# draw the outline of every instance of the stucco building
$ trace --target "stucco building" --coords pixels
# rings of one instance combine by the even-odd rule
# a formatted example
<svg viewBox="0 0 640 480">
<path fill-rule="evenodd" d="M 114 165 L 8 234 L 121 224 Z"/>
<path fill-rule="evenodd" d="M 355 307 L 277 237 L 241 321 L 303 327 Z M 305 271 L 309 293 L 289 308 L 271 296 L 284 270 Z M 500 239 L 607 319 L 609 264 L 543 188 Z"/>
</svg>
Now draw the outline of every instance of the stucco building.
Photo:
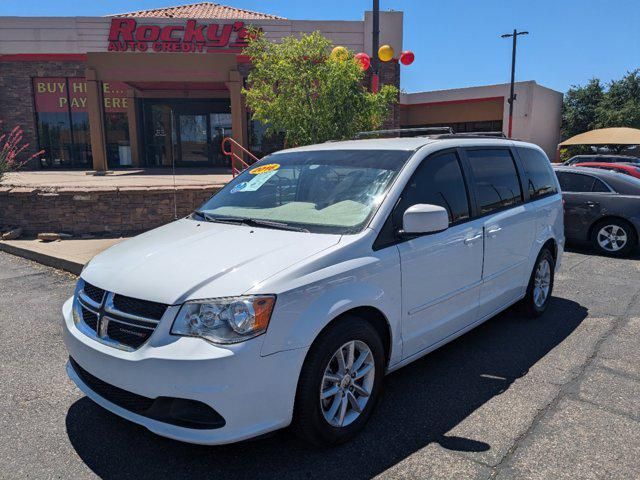
<svg viewBox="0 0 640 480">
<path fill-rule="evenodd" d="M 258 27 L 274 42 L 287 36 L 318 31 L 338 45 L 372 55 L 372 12 L 365 12 L 362 21 L 291 20 L 273 15 L 205 2 L 188 5 L 118 14 L 106 17 L 0 17 L 0 116 L 4 131 L 20 124 L 31 153 L 44 149 L 44 154 L 30 166 L 34 168 L 77 168 L 101 170 L 120 167 L 221 166 L 228 164 L 219 146 L 223 137 L 231 136 L 259 157 L 281 146 L 281 139 L 267 137 L 261 124 L 251 120 L 240 93 L 252 65 L 242 53 L 249 25 Z M 403 94 L 384 128 L 449 125 L 457 132 L 480 131 L 507 131 L 509 84 Z M 559 140 L 562 94 L 532 82 L 517 82 L 512 136 L 541 145 L 551 157 Z M 390 44 L 398 55 L 403 46 L 403 12 L 380 12 L 380 44 Z M 400 86 L 400 67 L 397 61 L 380 62 L 380 82 Z"/>
<path fill-rule="evenodd" d="M 158 166 L 213 166 L 226 164 L 219 147 L 223 136 L 231 136 L 259 156 L 273 147 L 277 139 L 265 138 L 262 126 L 250 120 L 241 95 L 241 88 L 251 66 L 242 54 L 249 24 L 262 29 L 266 36 L 275 41 L 287 36 L 318 31 L 338 45 L 342 45 L 353 51 L 371 53 L 372 15 L 367 11 L 361 21 L 289 20 L 281 17 L 206 2 L 183 6 L 119 14 L 106 17 L 0 17 L 0 118 L 6 127 L 21 126 L 31 151 L 45 150 L 38 165 L 43 168 L 72 167 L 101 170 L 125 166 L 153 167 Z M 380 12 L 380 41 L 391 45 L 397 53 L 402 51 L 403 12 Z M 400 84 L 400 71 L 397 61 L 381 65 L 380 78 L 382 83 Z M 389 126 L 399 126 L 399 112 L 395 111 Z"/>
<path fill-rule="evenodd" d="M 501 132 L 508 135 L 510 84 L 505 84 L 415 93 L 401 94 L 400 103 L 400 127 L 451 126 L 455 132 Z M 512 137 L 537 144 L 553 159 L 560 139 L 560 132 L 563 94 L 537 84 L 535 81 L 516 82 L 515 89 L 516 98 L 512 126 Z"/>
</svg>

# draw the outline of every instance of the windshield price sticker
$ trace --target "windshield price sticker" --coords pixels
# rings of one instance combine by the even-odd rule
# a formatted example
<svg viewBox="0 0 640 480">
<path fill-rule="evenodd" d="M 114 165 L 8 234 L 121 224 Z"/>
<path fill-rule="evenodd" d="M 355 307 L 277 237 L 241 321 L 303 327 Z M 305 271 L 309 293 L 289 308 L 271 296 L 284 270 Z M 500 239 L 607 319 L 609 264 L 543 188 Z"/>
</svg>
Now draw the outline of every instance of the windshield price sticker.
<svg viewBox="0 0 640 480">
<path fill-rule="evenodd" d="M 255 175 L 263 174 L 268 172 L 272 172 L 277 170 L 280 168 L 280 164 L 279 164 L 273 163 L 275 164 L 267 164 L 253 169 L 248 173 Z"/>
<path fill-rule="evenodd" d="M 268 172 L 260 174 L 256 176 L 251 180 L 246 182 L 242 182 L 233 187 L 230 193 L 247 192 L 251 192 L 256 191 L 262 187 L 269 179 L 277 173 L 276 169 Z"/>
</svg>

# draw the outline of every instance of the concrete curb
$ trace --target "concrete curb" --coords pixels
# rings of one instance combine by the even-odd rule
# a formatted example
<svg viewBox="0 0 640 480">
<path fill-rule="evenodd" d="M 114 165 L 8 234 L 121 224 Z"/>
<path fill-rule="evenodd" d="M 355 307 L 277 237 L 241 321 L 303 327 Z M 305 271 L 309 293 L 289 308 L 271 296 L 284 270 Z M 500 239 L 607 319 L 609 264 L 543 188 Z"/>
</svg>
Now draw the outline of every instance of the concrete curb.
<svg viewBox="0 0 640 480">
<path fill-rule="evenodd" d="M 31 260 L 44 265 L 69 272 L 79 276 L 84 265 L 78 262 L 73 261 L 38 252 L 35 252 L 31 250 L 10 245 L 0 241 L 0 251 Z"/>
</svg>

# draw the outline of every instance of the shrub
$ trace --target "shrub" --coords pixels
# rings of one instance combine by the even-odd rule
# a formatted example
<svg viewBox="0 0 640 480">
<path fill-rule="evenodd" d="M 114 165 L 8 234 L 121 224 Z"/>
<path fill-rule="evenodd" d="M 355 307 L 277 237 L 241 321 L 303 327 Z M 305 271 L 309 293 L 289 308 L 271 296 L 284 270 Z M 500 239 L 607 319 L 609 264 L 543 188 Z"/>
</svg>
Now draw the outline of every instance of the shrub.
<svg viewBox="0 0 640 480">
<path fill-rule="evenodd" d="M 42 150 L 24 159 L 21 158 L 21 154 L 29 145 L 29 143 L 23 143 L 23 131 L 19 126 L 15 126 L 10 132 L 0 135 L 0 182 L 5 173 L 16 170 L 22 166 L 31 159 L 35 158 L 45 152 Z M 0 122 L 0 130 L 2 126 L 2 122 Z"/>
</svg>

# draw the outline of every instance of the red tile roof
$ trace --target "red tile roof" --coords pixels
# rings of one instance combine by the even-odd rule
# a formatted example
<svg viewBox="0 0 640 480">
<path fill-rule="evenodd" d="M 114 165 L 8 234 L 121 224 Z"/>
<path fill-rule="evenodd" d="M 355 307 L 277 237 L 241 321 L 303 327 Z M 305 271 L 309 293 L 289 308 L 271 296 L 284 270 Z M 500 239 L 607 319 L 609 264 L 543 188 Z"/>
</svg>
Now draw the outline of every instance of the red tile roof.
<svg viewBox="0 0 640 480">
<path fill-rule="evenodd" d="M 210 2 L 201 2 L 197 3 L 170 7 L 109 15 L 111 17 L 142 17 L 165 18 L 180 18 L 237 19 L 285 19 L 283 17 L 246 10 Z"/>
</svg>

